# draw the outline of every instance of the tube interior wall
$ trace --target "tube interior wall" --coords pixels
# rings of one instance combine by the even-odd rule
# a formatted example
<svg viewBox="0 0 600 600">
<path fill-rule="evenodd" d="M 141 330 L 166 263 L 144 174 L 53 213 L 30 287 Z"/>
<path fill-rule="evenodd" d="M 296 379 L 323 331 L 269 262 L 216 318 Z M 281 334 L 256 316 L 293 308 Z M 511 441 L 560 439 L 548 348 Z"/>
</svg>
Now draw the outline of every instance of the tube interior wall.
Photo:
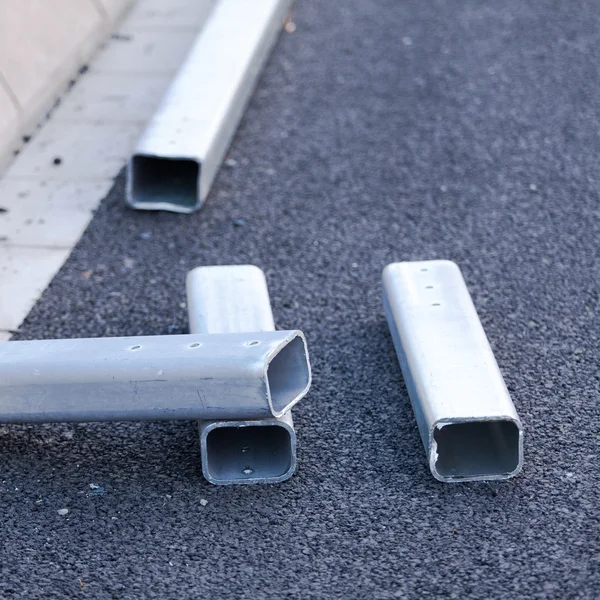
<svg viewBox="0 0 600 600">
<path fill-rule="evenodd" d="M 519 464 L 519 427 L 512 421 L 493 420 L 489 421 L 479 421 L 448 423 L 435 427 L 434 438 L 437 445 L 437 459 L 435 467 L 438 474 L 443 478 L 452 479 L 483 477 L 505 476 L 515 471 Z"/>
<path fill-rule="evenodd" d="M 305 345 L 301 337 L 296 337 L 276 355 L 268 365 L 267 374 L 273 412 L 279 415 L 304 391 L 309 383 L 310 377 Z"/>
<path fill-rule="evenodd" d="M 291 470 L 292 450 L 292 441 L 290 432 L 284 426 L 273 424 L 274 425 L 242 426 L 230 426 L 216 427 L 207 434 L 206 443 L 207 450 L 206 455 L 208 472 L 212 480 L 217 483 L 221 480 L 229 482 L 246 479 L 274 479 L 285 476 Z"/>
<path fill-rule="evenodd" d="M 143 155 L 136 155 L 132 157 L 131 174 L 131 196 L 135 205 L 142 205 L 146 203 L 167 203 L 191 209 L 198 203 L 199 192 L 198 187 L 200 166 L 195 160 L 185 159 L 176 159 Z"/>
</svg>

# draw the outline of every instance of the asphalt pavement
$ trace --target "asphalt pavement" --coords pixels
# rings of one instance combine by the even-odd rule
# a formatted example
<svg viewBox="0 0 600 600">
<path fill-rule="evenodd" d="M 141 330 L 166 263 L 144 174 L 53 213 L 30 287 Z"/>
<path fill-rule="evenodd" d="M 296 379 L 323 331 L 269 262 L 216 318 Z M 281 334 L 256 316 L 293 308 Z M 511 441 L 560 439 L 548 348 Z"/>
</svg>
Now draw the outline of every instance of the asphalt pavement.
<svg viewBox="0 0 600 600">
<path fill-rule="evenodd" d="M 292 479 L 278 486 L 212 487 L 201 478 L 197 427 L 191 422 L 1 426 L 0 598 L 600 598 L 599 346 L 600 224 L 600 3 L 593 1 L 480 1 L 298 0 L 295 12 L 296 31 L 281 36 L 228 154 L 236 163 L 221 170 L 204 208 L 193 216 L 136 212 L 124 206 L 124 176 L 120 176 L 69 259 L 25 321 L 15 339 L 186 333 L 185 274 L 198 265 L 252 263 L 266 270 L 277 326 L 305 331 L 315 372 L 312 391 L 293 412 L 298 434 L 298 471 Z M 446 258 L 459 263 L 526 431 L 523 474 L 507 482 L 442 484 L 431 477 L 383 313 L 380 287 L 381 269 L 392 261 Z"/>
</svg>

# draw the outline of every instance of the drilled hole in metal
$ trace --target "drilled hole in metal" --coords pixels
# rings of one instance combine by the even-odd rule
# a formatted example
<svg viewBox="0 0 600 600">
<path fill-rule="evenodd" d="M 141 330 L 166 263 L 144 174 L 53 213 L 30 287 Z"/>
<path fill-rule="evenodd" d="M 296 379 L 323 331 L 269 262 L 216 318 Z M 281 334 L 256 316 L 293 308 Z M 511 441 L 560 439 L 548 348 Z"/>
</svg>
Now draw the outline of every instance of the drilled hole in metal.
<svg viewBox="0 0 600 600">
<path fill-rule="evenodd" d="M 132 350 L 132 351 L 141 349 L 141 346 L 139 345 L 135 345 L 131 347 L 130 346 L 130 350 Z"/>
<path fill-rule="evenodd" d="M 200 343 L 194 343 L 190 345 L 189 348 L 192 349 L 200 347 Z"/>
</svg>

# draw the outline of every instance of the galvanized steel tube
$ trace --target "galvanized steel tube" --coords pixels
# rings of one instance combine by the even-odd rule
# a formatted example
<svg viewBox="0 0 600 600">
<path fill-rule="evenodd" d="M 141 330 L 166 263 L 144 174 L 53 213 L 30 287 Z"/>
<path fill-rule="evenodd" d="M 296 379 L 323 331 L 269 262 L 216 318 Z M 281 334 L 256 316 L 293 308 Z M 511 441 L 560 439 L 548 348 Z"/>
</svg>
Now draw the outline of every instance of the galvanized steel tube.
<svg viewBox="0 0 600 600">
<path fill-rule="evenodd" d="M 385 311 L 432 474 L 443 482 L 505 479 L 516 475 L 523 466 L 523 429 L 460 271 L 454 262 L 443 260 L 393 263 L 383 270 L 383 296 Z"/>
<path fill-rule="evenodd" d="M 293 0 L 219 0 L 185 61 L 140 140 L 127 168 L 126 200 L 133 208 L 149 210 L 166 210 L 183 213 L 190 213 L 200 208 L 207 195 L 256 83 L 259 75 L 282 28 Z"/>
<path fill-rule="evenodd" d="M 207 480 L 215 484 L 277 483 L 288 479 L 296 469 L 296 436 L 290 411 L 278 419 L 201 421 L 199 425 L 201 442 L 202 469 Z M 198 267 L 188 273 L 187 282 L 188 310 L 191 333 L 216 334 L 238 332 L 275 331 L 275 326 L 265 276 L 258 267 L 248 265 L 232 266 Z"/>
<path fill-rule="evenodd" d="M 283 415 L 306 394 L 310 383 L 310 372 L 303 333 L 296 331 L 211 335 L 190 335 L 27 341 L 17 341 L 0 345 L 0 423 L 31 422 L 136 420 L 262 418 Z"/>
</svg>

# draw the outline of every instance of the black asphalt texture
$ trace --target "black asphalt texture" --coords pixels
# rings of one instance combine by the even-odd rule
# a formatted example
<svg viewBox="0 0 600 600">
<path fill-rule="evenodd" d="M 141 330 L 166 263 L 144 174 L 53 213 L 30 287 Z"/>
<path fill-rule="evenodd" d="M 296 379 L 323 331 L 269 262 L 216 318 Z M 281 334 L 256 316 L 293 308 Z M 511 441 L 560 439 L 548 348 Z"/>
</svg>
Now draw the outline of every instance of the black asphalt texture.
<svg viewBox="0 0 600 600">
<path fill-rule="evenodd" d="M 238 162 L 220 171 L 204 208 L 193 216 L 136 212 L 124 206 L 124 177 L 120 175 L 74 252 L 25 321 L 16 339 L 186 333 L 185 284 L 186 271 L 200 265 L 254 263 L 266 271 L 278 327 L 303 329 L 308 338 L 314 370 L 313 390 L 294 412 L 299 442 L 299 465 L 295 477 L 278 486 L 211 487 L 201 476 L 197 427 L 193 421 L 0 427 L 2 559 L 0 563 L 0 598 L 50 598 L 600 598 L 599 344 L 600 136 L 600 4 L 594 0 L 549 1 L 299 0 L 294 15 L 297 31 L 281 35 L 227 156 Z M 382 268 L 391 261 L 452 259 L 460 265 L 526 431 L 523 474 L 507 482 L 443 484 L 431 477 L 382 309 L 380 285 Z"/>
</svg>

